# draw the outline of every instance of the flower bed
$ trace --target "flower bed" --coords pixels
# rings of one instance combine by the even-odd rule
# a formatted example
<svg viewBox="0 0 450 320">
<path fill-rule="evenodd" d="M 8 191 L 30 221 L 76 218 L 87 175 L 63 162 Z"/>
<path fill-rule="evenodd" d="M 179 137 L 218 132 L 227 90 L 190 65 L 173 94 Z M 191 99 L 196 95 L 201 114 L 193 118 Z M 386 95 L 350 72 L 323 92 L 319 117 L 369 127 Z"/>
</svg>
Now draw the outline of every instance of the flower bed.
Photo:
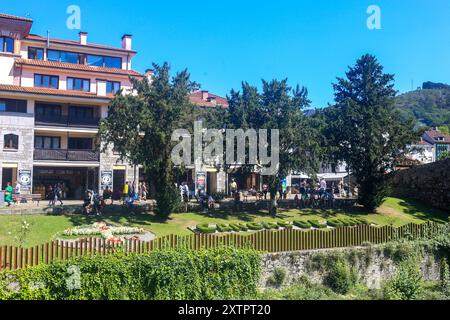
<svg viewBox="0 0 450 320">
<path fill-rule="evenodd" d="M 66 236 L 100 236 L 105 239 L 109 241 L 119 242 L 120 238 L 118 236 L 122 235 L 141 234 L 145 232 L 145 230 L 141 228 L 132 227 L 114 226 L 110 226 L 103 223 L 95 223 L 89 226 L 81 226 L 67 229 L 62 233 Z"/>
</svg>

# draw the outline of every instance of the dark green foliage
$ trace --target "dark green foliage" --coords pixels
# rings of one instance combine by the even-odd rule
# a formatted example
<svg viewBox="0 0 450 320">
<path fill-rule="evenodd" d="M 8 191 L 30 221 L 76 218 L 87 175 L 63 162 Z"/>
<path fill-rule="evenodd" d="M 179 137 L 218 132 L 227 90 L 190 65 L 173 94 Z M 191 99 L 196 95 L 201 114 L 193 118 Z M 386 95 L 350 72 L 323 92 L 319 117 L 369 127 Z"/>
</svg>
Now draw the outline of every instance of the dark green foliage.
<svg viewBox="0 0 450 320">
<path fill-rule="evenodd" d="M 174 130 L 184 126 L 193 113 L 193 107 L 189 102 L 189 93 L 196 88 L 196 84 L 190 81 L 187 70 L 176 74 L 171 80 L 169 66 L 166 62 L 162 66 L 154 65 L 155 74 L 151 83 L 145 78 L 141 81 L 132 78 L 133 89 L 138 95 L 116 95 L 108 107 L 108 116 L 100 122 L 99 136 L 102 141 L 102 148 L 105 152 L 112 144 L 115 151 L 119 153 L 122 159 L 132 164 L 142 164 L 148 178 L 155 186 L 157 206 L 157 212 L 162 216 L 167 216 L 171 213 L 179 210 L 180 202 L 179 192 L 174 188 L 175 169 L 171 159 L 171 152 L 175 142 L 171 142 L 171 136 Z"/>
<path fill-rule="evenodd" d="M 106 300 L 129 299 L 133 300 L 214 299 L 242 299 L 255 296 L 258 281 L 260 274 L 260 256 L 253 250 L 240 250 L 229 248 L 220 248 L 212 250 L 189 251 L 183 250 L 157 251 L 147 255 L 130 255 L 88 256 L 62 262 L 57 262 L 47 265 L 10 272 L 0 273 L 0 300 L 4 299 L 91 300 Z M 68 269 L 71 265 L 79 268 L 81 279 L 81 286 L 79 290 L 68 289 L 66 282 L 69 278 Z"/>
<path fill-rule="evenodd" d="M 279 229 L 279 225 L 277 223 L 269 222 L 262 222 L 262 224 L 264 228 L 265 229 L 270 230 L 275 229 Z"/>
<path fill-rule="evenodd" d="M 296 226 L 303 229 L 310 229 L 312 226 L 309 222 L 300 220 L 296 220 L 292 223 Z"/>
<path fill-rule="evenodd" d="M 196 227 L 196 229 L 202 233 L 215 233 L 217 229 L 217 227 L 216 226 L 212 226 L 207 223 L 201 223 L 203 224 L 198 224 Z"/>
<path fill-rule="evenodd" d="M 381 204 L 388 192 L 387 185 L 386 173 L 394 169 L 396 164 L 401 160 L 407 151 L 406 146 L 419 139 L 419 133 L 414 131 L 414 120 L 403 121 L 394 106 L 396 92 L 393 84 L 394 76 L 383 72 L 383 68 L 374 56 L 364 54 L 346 73 L 346 78 L 337 78 L 337 83 L 333 85 L 335 93 L 335 105 L 324 110 L 323 116 L 327 124 L 323 129 L 330 163 L 345 161 L 354 176 L 359 187 L 358 201 L 369 210 L 373 210 Z"/>
<path fill-rule="evenodd" d="M 272 275 L 267 279 L 267 284 L 270 286 L 278 287 L 282 286 L 287 276 L 287 272 L 286 269 L 282 268 L 275 268 Z"/>
<path fill-rule="evenodd" d="M 256 231 L 262 230 L 263 229 L 263 225 L 260 223 L 247 223 L 247 225 L 248 229 Z"/>
<path fill-rule="evenodd" d="M 345 225 L 338 219 L 329 219 L 328 221 L 327 219 L 327 224 L 332 227 L 342 227 Z"/>
<path fill-rule="evenodd" d="M 309 224 L 311 224 L 312 227 L 318 228 L 322 229 L 320 228 L 326 228 L 327 226 L 327 222 L 325 221 L 321 222 L 323 221 L 313 220 L 308 220 Z"/>
<path fill-rule="evenodd" d="M 394 276 L 389 280 L 386 283 L 384 287 L 384 294 L 387 299 L 400 300 L 412 300 L 417 298 L 421 292 L 423 285 L 423 281 L 420 269 L 417 261 L 413 258 L 411 258 L 402 262 Z"/>
<path fill-rule="evenodd" d="M 226 198 L 226 193 L 222 192 L 215 192 L 211 193 L 212 198 L 216 201 L 221 201 Z"/>
<path fill-rule="evenodd" d="M 328 272 L 324 279 L 324 284 L 329 287 L 335 292 L 341 294 L 345 294 L 349 292 L 352 287 L 356 284 L 357 280 L 357 276 L 355 272 L 350 269 L 346 260 L 344 259 L 338 259 L 335 263 L 331 264 Z"/>
<path fill-rule="evenodd" d="M 440 273 L 440 283 L 441 291 L 450 298 L 450 272 L 448 263 L 446 258 L 442 258 L 441 260 Z"/>
<path fill-rule="evenodd" d="M 217 230 L 220 232 L 229 232 L 233 231 L 233 228 L 226 224 L 217 224 Z"/>
<path fill-rule="evenodd" d="M 292 228 L 292 224 L 290 222 L 284 221 L 278 221 L 277 223 L 280 227 L 287 228 Z"/>
<path fill-rule="evenodd" d="M 421 90 L 417 90 L 405 93 L 396 98 L 396 107 L 400 112 L 403 118 L 405 119 L 413 117 L 417 121 L 417 125 L 421 126 L 436 127 L 441 126 L 450 127 L 450 88 L 447 84 L 447 87 L 438 87 L 428 86 Z"/>
</svg>

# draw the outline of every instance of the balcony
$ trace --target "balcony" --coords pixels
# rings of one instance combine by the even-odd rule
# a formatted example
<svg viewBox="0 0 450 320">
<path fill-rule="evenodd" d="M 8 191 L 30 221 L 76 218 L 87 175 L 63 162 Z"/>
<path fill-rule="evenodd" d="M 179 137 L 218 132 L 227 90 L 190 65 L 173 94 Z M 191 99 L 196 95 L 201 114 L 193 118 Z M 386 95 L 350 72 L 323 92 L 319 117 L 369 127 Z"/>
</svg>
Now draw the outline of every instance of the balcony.
<svg viewBox="0 0 450 320">
<path fill-rule="evenodd" d="M 96 162 L 100 162 L 99 152 L 91 150 L 77 150 L 55 149 L 34 149 L 34 160 L 45 160 L 68 161 L 77 161 Z"/>
<path fill-rule="evenodd" d="M 81 127 L 96 128 L 99 124 L 100 118 L 80 118 L 67 116 L 51 115 L 41 115 L 35 114 L 35 125 L 53 126 L 74 127 Z"/>
</svg>

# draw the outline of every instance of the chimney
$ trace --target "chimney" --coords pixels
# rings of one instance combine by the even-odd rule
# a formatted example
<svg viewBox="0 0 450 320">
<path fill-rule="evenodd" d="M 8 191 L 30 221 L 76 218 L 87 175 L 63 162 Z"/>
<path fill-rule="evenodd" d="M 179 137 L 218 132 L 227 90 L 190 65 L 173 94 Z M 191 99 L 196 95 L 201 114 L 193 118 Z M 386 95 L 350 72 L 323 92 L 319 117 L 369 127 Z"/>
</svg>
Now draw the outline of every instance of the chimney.
<svg viewBox="0 0 450 320">
<path fill-rule="evenodd" d="M 154 71 L 151 69 L 147 69 L 145 72 L 145 76 L 150 84 L 151 83 L 153 82 Z"/>
<path fill-rule="evenodd" d="M 88 33 L 86 32 L 79 32 L 79 41 L 81 45 L 86 45 L 87 43 L 87 37 Z"/>
<path fill-rule="evenodd" d="M 211 102 L 214 106 L 218 104 L 217 103 L 216 97 L 211 97 L 207 100 L 209 100 L 209 102 Z"/>
<path fill-rule="evenodd" d="M 130 34 L 124 34 L 122 38 L 122 48 L 126 50 L 132 50 L 132 35 Z"/>
<path fill-rule="evenodd" d="M 209 96 L 209 95 L 208 91 L 204 90 L 202 90 L 202 100 L 207 101 Z"/>
</svg>

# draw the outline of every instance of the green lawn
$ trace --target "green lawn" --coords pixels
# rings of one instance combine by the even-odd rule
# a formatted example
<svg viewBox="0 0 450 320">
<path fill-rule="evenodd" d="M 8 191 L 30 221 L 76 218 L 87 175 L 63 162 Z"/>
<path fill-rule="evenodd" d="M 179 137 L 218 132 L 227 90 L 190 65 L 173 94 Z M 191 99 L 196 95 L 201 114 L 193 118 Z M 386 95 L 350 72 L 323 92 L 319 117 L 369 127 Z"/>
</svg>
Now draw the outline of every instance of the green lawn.
<svg viewBox="0 0 450 320">
<path fill-rule="evenodd" d="M 369 213 L 361 209 L 356 208 L 344 211 L 340 210 L 315 210 L 311 209 L 301 210 L 296 209 L 288 210 L 281 210 L 276 220 L 265 212 L 237 213 L 218 211 L 207 214 L 201 213 L 186 213 L 172 214 L 167 220 L 163 220 L 151 213 L 145 214 L 117 215 L 112 214 L 99 217 L 87 217 L 79 215 L 66 215 L 58 216 L 42 215 L 20 216 L 0 216 L 0 245 L 10 245 L 15 243 L 15 237 L 19 231 L 23 220 L 27 221 L 31 226 L 25 245 L 29 246 L 43 243 L 50 240 L 61 233 L 65 229 L 70 227 L 84 225 L 99 221 L 130 226 L 139 226 L 154 233 L 158 236 L 170 234 L 186 235 L 192 233 L 186 228 L 201 223 L 226 223 L 239 222 L 288 220 L 324 219 L 333 217 L 352 216 L 364 217 L 369 221 L 381 225 L 392 225 L 397 226 L 412 222 L 419 223 L 431 220 L 441 222 L 449 222 L 449 214 L 423 205 L 417 202 L 389 197 L 376 213 Z"/>
</svg>

